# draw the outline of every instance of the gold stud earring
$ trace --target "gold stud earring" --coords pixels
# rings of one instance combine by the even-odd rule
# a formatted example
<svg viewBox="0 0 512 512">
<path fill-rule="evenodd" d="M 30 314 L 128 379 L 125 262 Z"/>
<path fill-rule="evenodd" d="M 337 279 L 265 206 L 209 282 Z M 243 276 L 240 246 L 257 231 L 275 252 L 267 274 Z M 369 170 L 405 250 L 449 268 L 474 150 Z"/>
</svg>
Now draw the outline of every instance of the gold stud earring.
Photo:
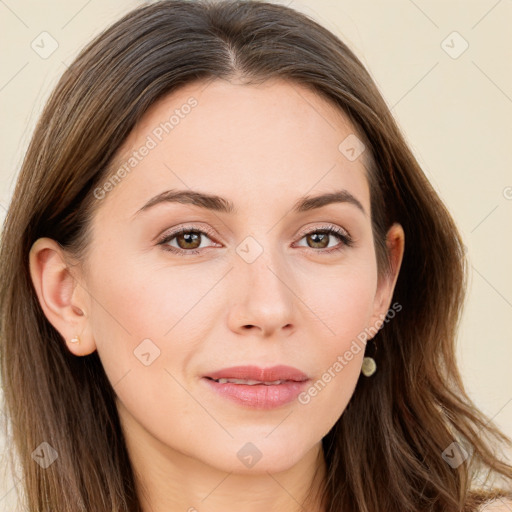
<svg viewBox="0 0 512 512">
<path fill-rule="evenodd" d="M 73 343 L 80 343 L 80 339 L 78 335 L 76 335 L 72 338 L 71 338 L 70 342 Z"/>
</svg>

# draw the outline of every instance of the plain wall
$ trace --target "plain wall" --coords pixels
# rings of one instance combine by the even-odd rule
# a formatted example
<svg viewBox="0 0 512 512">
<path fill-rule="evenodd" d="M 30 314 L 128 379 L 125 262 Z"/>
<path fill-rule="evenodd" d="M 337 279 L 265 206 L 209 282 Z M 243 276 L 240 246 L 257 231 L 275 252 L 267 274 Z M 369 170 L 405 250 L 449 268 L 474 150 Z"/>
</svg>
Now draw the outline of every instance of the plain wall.
<svg viewBox="0 0 512 512">
<path fill-rule="evenodd" d="M 340 37 L 353 49 L 370 71 L 425 172 L 453 215 L 465 240 L 471 265 L 470 283 L 467 302 L 460 330 L 458 349 L 463 376 L 470 396 L 508 435 L 512 436 L 512 253 L 512 152 L 512 70 L 512 2 L 489 0 L 442 1 L 424 0 L 398 0 L 383 2 L 363 0 L 291 0 L 283 3 L 309 14 Z M 0 3 L 0 33 L 2 64 L 0 71 L 0 222 L 4 218 L 19 168 L 37 118 L 53 86 L 82 46 L 128 10 L 145 2 L 113 0 L 93 1 L 80 0 L 58 1 L 7 0 Z M 0 474 L 0 511 L 14 511 L 15 490 L 13 482 Z M 48 58 L 42 58 L 30 45 L 39 45 L 39 52 L 50 51 L 52 40 L 41 32 L 48 32 L 59 46 Z"/>
</svg>

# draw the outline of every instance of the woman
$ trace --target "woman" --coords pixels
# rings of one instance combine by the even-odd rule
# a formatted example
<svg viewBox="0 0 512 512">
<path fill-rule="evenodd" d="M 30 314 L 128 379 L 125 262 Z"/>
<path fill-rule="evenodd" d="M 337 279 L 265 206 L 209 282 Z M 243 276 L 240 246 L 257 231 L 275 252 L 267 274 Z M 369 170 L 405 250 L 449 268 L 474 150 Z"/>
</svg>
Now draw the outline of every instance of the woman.
<svg viewBox="0 0 512 512">
<path fill-rule="evenodd" d="M 253 511 L 441 511 L 510 510 L 511 467 L 494 453 L 511 442 L 478 411 L 466 395 L 455 362 L 453 344 L 466 286 L 463 244 L 453 220 L 414 159 L 373 81 L 353 53 L 336 37 L 309 18 L 289 8 L 264 2 L 197 2 L 165 0 L 130 13 L 94 40 L 66 71 L 47 104 L 27 152 L 6 221 L 1 248 L 1 349 L 3 385 L 14 445 L 23 470 L 23 485 L 29 511 L 212 511 L 238 509 Z"/>
</svg>

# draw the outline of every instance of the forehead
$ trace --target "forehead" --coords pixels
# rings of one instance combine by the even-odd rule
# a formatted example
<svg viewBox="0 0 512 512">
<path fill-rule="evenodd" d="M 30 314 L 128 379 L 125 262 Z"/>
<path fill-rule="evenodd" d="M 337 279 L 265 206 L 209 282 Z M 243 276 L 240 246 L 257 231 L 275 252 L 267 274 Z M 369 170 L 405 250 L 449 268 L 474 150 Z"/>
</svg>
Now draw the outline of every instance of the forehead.
<svg viewBox="0 0 512 512">
<path fill-rule="evenodd" d="M 366 153 L 357 154 L 363 147 L 353 126 L 341 110 L 315 92 L 301 85 L 282 80 L 272 80 L 257 85 L 232 83 L 222 79 L 209 82 L 194 82 L 174 91 L 153 104 L 130 134 L 116 155 L 111 172 L 124 168 L 123 177 L 108 196 L 109 202 L 114 202 L 117 196 L 140 203 L 150 195 L 172 188 L 189 188 L 206 191 L 247 203 L 269 198 L 269 194 L 282 201 L 289 195 L 291 201 L 307 193 L 324 192 L 342 187 L 357 195 L 363 204 L 369 204 L 369 194 L 366 176 Z"/>
</svg>

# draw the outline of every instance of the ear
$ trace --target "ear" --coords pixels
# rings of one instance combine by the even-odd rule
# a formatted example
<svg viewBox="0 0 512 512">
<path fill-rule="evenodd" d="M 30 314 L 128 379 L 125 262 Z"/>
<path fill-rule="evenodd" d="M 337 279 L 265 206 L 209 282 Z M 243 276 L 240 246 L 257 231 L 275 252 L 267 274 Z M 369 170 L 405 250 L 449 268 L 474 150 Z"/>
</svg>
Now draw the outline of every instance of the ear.
<svg viewBox="0 0 512 512">
<path fill-rule="evenodd" d="M 390 263 L 390 268 L 388 273 L 386 273 L 379 278 L 374 303 L 374 308 L 370 326 L 371 325 L 379 329 L 381 328 L 390 306 L 394 290 L 399 273 L 403 257 L 405 242 L 405 235 L 402 227 L 399 223 L 394 223 L 389 230 L 386 237 L 386 242 Z"/>
<path fill-rule="evenodd" d="M 67 262 L 65 252 L 57 242 L 49 238 L 40 238 L 32 245 L 29 256 L 30 275 L 41 307 L 48 320 L 64 339 L 70 351 L 77 356 L 88 355 L 96 350 L 95 342 L 92 338 L 86 313 L 89 309 L 90 300 L 85 288 L 78 283 L 78 269 L 73 267 L 73 274 L 71 267 Z M 74 343 L 69 340 L 79 335 L 80 343 Z"/>
</svg>

